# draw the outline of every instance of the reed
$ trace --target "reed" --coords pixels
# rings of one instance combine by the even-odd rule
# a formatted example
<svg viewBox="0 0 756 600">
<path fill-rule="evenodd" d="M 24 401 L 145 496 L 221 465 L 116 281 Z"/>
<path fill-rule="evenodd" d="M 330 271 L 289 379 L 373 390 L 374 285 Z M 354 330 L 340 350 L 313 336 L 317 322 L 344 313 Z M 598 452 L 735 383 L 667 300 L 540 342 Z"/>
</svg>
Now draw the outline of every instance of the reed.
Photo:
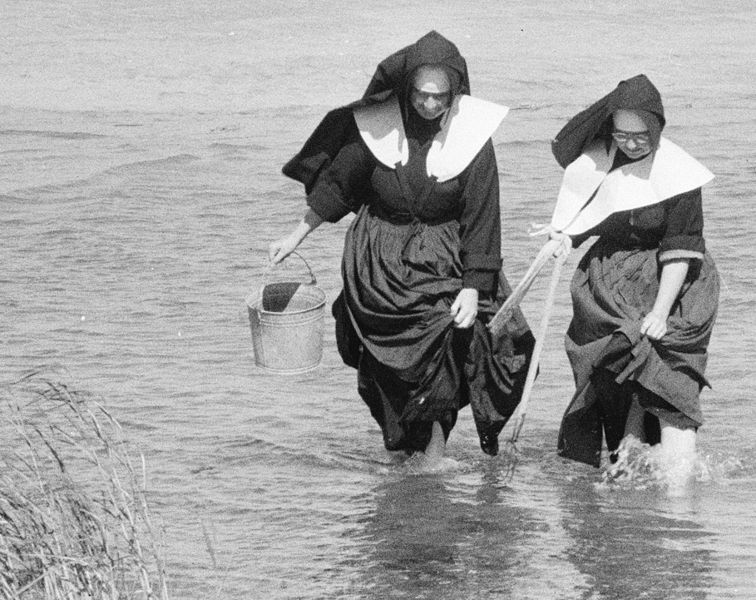
<svg viewBox="0 0 756 600">
<path fill-rule="evenodd" d="M 61 371 L 36 370 L 9 384 L 0 386 L 0 518 L 0 597 L 10 600 L 161 599 L 168 599 L 164 564 L 157 530 L 153 526 L 147 501 L 146 471 L 143 456 L 135 466 L 118 422 L 91 396 L 74 390 L 61 380 Z"/>
</svg>

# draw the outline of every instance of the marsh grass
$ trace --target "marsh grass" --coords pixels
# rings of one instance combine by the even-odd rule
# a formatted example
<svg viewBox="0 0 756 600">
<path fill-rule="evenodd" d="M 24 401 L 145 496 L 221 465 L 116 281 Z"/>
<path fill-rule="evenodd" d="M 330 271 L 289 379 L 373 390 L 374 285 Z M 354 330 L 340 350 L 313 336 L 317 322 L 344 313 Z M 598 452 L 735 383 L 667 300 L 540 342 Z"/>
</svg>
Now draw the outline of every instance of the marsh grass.
<svg viewBox="0 0 756 600">
<path fill-rule="evenodd" d="M 0 597 L 10 600 L 168 599 L 166 579 L 158 533 L 152 523 L 146 497 L 146 471 L 143 457 L 134 463 L 117 421 L 94 398 L 71 388 L 60 371 L 38 370 L 26 374 L 15 382 L 0 386 L 0 567 Z"/>
</svg>

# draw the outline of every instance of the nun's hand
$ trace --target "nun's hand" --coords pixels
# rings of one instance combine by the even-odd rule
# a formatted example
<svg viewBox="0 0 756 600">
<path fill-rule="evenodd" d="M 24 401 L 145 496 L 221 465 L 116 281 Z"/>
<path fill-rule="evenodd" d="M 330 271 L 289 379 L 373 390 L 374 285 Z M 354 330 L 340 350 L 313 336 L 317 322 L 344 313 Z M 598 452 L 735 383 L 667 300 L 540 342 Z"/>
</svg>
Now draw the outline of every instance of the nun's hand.
<svg viewBox="0 0 756 600">
<path fill-rule="evenodd" d="M 459 293 L 452 305 L 449 312 L 454 319 L 454 327 L 463 329 L 471 327 L 473 324 L 477 315 L 479 294 L 477 289 L 471 288 L 463 288 Z"/>
<path fill-rule="evenodd" d="M 295 235 L 290 235 L 271 242 L 268 248 L 268 253 L 269 259 L 272 264 L 276 264 L 280 262 L 290 255 L 298 246 L 300 241 Z"/>
<path fill-rule="evenodd" d="M 556 258 L 562 256 L 567 256 L 570 254 L 572 247 L 572 240 L 569 235 L 561 232 L 553 231 L 549 233 L 550 241 L 555 241 L 557 244 L 553 252 L 553 256 Z"/>
<path fill-rule="evenodd" d="M 641 325 L 640 333 L 653 340 L 659 340 L 667 333 L 667 318 L 652 311 L 645 316 Z"/>
<path fill-rule="evenodd" d="M 552 256 L 556 258 L 562 256 L 568 256 L 572 248 L 572 239 L 568 234 L 558 231 L 551 225 L 545 225 L 532 223 L 528 232 L 531 237 L 548 235 L 550 241 L 556 242 L 553 246 Z"/>
</svg>

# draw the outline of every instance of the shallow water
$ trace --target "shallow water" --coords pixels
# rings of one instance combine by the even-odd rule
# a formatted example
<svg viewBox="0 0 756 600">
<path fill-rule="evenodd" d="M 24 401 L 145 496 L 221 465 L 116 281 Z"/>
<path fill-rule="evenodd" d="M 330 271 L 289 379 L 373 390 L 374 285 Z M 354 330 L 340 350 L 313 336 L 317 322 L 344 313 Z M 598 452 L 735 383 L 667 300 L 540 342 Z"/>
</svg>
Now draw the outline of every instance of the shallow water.
<svg viewBox="0 0 756 600">
<path fill-rule="evenodd" d="M 100 396 L 146 455 L 153 508 L 163 524 L 172 594 L 176 598 L 509 598 L 518 599 L 752 598 L 755 549 L 756 453 L 752 434 L 756 313 L 751 278 L 755 260 L 748 243 L 756 228 L 752 67 L 756 13 L 751 2 L 614 2 L 551 2 L 436 4 L 431 18 L 424 3 L 413 0 L 369 11 L 353 3 L 175 2 L 52 3 L 39 0 L 2 8 L 7 32 L 0 41 L 3 93 L 0 99 L 0 189 L 2 241 L 0 360 L 4 380 L 43 363 L 65 365 L 75 385 Z M 725 281 L 708 372 L 713 388 L 702 393 L 706 423 L 698 436 L 702 465 L 699 480 L 683 497 L 671 498 L 640 471 L 630 482 L 606 484 L 602 472 L 555 457 L 556 432 L 573 386 L 561 340 L 569 320 L 568 275 L 578 256 L 565 268 L 512 478 L 508 455 L 490 459 L 479 451 L 469 411 L 464 411 L 448 445 L 448 459 L 433 469 L 416 461 L 403 463 L 383 450 L 380 433 L 356 394 L 355 376 L 337 357 L 330 315 L 327 319 L 323 364 L 312 374 L 283 378 L 255 368 L 244 297 L 262 281 L 267 243 L 287 231 L 303 211 L 302 191 L 279 172 L 327 109 L 359 97 L 378 60 L 433 28 L 455 41 L 468 59 L 475 95 L 513 107 L 495 139 L 501 177 L 505 268 L 515 283 L 541 245 L 526 234 L 530 222 L 547 222 L 561 173 L 549 152 L 549 140 L 570 115 L 628 77 L 644 71 L 663 92 L 670 136 L 718 175 L 704 191 L 707 242 Z M 337 294 L 344 223 L 322 228 L 301 247 L 330 303 Z M 548 277 L 543 276 L 525 300 L 524 310 L 535 327 Z"/>
</svg>

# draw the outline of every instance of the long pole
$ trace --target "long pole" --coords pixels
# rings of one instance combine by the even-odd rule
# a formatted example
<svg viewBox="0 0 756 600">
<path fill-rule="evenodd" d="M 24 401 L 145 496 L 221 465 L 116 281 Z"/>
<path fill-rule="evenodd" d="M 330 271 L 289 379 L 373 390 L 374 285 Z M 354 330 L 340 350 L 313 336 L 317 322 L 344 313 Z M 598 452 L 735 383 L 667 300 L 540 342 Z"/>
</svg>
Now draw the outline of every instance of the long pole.
<svg viewBox="0 0 756 600">
<path fill-rule="evenodd" d="M 548 291 L 544 306 L 544 310 L 536 337 L 536 341 L 528 371 L 522 396 L 514 420 L 514 426 L 511 438 L 513 444 L 517 441 L 524 422 L 530 397 L 538 368 L 540 355 L 543 347 L 546 332 L 553 308 L 556 290 L 560 277 L 562 267 L 567 257 L 567 253 L 562 253 L 556 257 Z"/>
<path fill-rule="evenodd" d="M 505 301 L 489 322 L 488 327 L 492 336 L 496 337 L 500 335 L 513 313 L 529 290 L 532 284 L 547 262 L 555 253 L 561 242 L 557 240 L 549 240 L 541 249 L 526 273 L 511 294 Z"/>
</svg>

